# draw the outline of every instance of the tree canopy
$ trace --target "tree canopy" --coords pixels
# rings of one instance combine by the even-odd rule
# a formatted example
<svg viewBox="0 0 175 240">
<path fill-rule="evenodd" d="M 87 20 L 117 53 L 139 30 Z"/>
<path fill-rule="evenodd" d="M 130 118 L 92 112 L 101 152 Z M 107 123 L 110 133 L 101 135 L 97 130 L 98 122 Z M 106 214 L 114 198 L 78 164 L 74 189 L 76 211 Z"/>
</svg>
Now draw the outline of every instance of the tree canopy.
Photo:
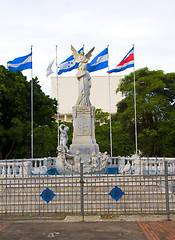
<svg viewBox="0 0 175 240">
<path fill-rule="evenodd" d="M 96 113 L 95 118 L 96 118 L 95 131 L 96 140 L 99 145 L 100 151 L 103 152 L 107 151 L 109 155 L 111 153 L 110 138 L 110 124 L 109 113 L 101 111 L 103 110 L 101 109 L 96 109 Z M 130 153 L 132 152 L 132 147 L 127 132 L 122 128 L 122 124 L 118 121 L 113 120 L 113 117 L 111 122 L 112 138 L 112 155 L 115 156 L 126 156 Z"/>
<path fill-rule="evenodd" d="M 4 67 L 0 65 L 0 159 L 11 158 L 29 158 L 31 155 L 30 151 L 31 151 L 31 108 L 31 81 L 28 82 L 21 72 L 14 73 L 8 70 Z M 34 157 L 48 156 L 51 154 L 56 153 L 57 142 L 57 138 L 56 131 L 54 131 L 55 125 L 56 105 L 56 101 L 50 98 L 43 93 L 40 86 L 37 77 L 33 81 L 33 95 L 34 99 L 33 103 L 34 115 Z M 44 142 L 40 147 L 41 137 Z M 50 141 L 50 136 L 52 136 L 52 141 Z"/>
<path fill-rule="evenodd" d="M 147 68 L 137 70 L 135 73 L 136 87 L 136 100 L 137 118 L 138 140 L 138 149 L 142 151 L 144 155 L 153 156 L 163 156 L 163 155 L 171 157 L 175 156 L 175 147 L 174 149 L 175 141 L 175 73 L 169 73 L 165 74 L 162 70 L 157 70 L 151 71 Z M 117 90 L 122 92 L 124 98 L 117 105 L 117 112 L 114 117 L 112 121 L 117 121 L 121 123 L 122 128 L 128 135 L 132 147 L 132 151 L 134 154 L 134 144 L 135 140 L 134 135 L 134 85 L 134 74 L 132 73 L 123 78 Z"/>
</svg>

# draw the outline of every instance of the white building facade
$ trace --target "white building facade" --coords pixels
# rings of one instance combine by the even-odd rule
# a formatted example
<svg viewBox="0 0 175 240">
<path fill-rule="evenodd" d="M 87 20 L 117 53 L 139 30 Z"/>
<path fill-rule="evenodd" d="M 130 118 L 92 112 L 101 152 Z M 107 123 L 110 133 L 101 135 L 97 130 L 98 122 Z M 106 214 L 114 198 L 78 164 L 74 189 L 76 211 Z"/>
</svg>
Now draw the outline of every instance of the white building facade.
<svg viewBox="0 0 175 240">
<path fill-rule="evenodd" d="M 110 106 L 111 108 L 111 114 L 115 114 L 117 110 L 116 105 L 118 102 L 122 100 L 122 95 L 120 92 L 116 93 L 116 90 L 122 78 L 122 76 L 112 75 L 110 75 L 110 79 L 108 76 L 91 76 L 91 82 L 92 84 L 90 92 L 90 100 L 92 105 L 97 109 L 97 108 L 101 109 L 105 112 L 110 112 Z M 59 113 L 59 119 L 62 121 L 72 121 L 72 107 L 76 104 L 78 97 L 78 81 L 75 76 L 71 76 L 61 77 L 58 76 L 58 91 Z M 57 78 L 55 77 L 51 77 L 51 97 L 57 99 Z M 110 96 L 109 93 L 109 88 L 110 90 Z M 110 89 L 109 87 L 110 84 Z"/>
</svg>

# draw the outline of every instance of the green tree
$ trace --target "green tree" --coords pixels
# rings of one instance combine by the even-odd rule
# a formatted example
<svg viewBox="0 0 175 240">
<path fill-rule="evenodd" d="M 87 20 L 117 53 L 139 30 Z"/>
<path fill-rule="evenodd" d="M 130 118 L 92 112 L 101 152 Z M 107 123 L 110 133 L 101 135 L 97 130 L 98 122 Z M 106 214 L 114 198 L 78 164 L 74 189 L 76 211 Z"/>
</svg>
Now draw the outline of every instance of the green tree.
<svg viewBox="0 0 175 240">
<path fill-rule="evenodd" d="M 175 113 L 174 115 L 175 92 L 175 73 L 171 73 L 165 74 L 162 70 L 152 71 L 151 72 L 148 68 L 138 69 L 135 73 L 136 81 L 137 116 L 138 138 L 138 147 L 145 155 L 154 156 L 173 156 L 174 152 L 173 146 L 175 142 L 174 127 Z M 114 118 L 115 121 L 119 121 L 122 125 L 122 127 L 128 135 L 132 146 L 133 146 L 133 154 L 134 152 L 134 144 L 135 140 L 134 133 L 134 95 L 133 91 L 134 87 L 133 72 L 123 78 L 120 85 L 117 90 L 122 92 L 124 98 L 117 105 L 117 112 Z"/>
<path fill-rule="evenodd" d="M 11 158 L 29 158 L 31 154 L 30 152 L 31 138 L 31 94 L 30 96 L 31 88 L 31 81 L 28 82 L 21 72 L 14 73 L 8 70 L 4 67 L 0 66 L 0 159 Z M 56 101 L 51 99 L 43 93 L 36 77 L 33 81 L 33 93 L 34 99 L 33 103 L 34 109 L 34 140 L 36 140 L 38 133 L 37 128 L 40 126 L 44 127 L 44 131 L 40 135 L 40 139 L 41 143 L 44 139 L 47 139 L 47 133 L 52 132 L 52 138 L 55 138 L 54 129 L 56 109 Z M 35 148 L 34 155 L 36 157 L 40 157 L 44 155 L 41 151 L 37 151 Z M 56 153 L 56 145 L 50 149 L 51 153 L 55 147 L 55 155 Z M 43 152 L 45 152 L 46 145 L 43 145 Z M 47 127 L 45 131 L 46 125 Z"/>
<path fill-rule="evenodd" d="M 40 125 L 34 128 L 34 152 L 35 156 L 43 157 L 47 157 L 51 156 L 52 157 L 56 155 L 57 137 L 57 132 L 55 127 L 52 128 L 47 125 Z"/>
<path fill-rule="evenodd" d="M 103 152 L 107 151 L 109 155 L 111 153 L 110 138 L 110 126 L 109 113 L 101 111 L 103 110 L 101 109 L 96 109 L 96 122 L 95 126 L 96 140 L 99 145 L 100 151 Z M 112 135 L 112 152 L 113 156 L 125 156 L 132 152 L 132 146 L 131 148 L 130 143 L 128 135 L 122 128 L 122 127 L 121 123 L 112 119 L 111 123 Z"/>
</svg>

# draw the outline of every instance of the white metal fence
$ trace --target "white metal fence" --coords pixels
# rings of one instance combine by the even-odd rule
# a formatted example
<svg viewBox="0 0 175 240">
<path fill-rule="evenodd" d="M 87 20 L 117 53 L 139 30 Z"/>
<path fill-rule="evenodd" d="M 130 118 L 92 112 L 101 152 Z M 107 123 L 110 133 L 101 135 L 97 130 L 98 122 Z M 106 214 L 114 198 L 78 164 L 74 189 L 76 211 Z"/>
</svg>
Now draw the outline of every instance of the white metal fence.
<svg viewBox="0 0 175 240">
<path fill-rule="evenodd" d="M 24 161 L 22 163 L 16 162 L 7 163 L 7 160 L 1 169 L 0 180 L 0 217 L 17 217 L 21 216 L 26 217 L 59 216 L 76 215 L 101 215 L 134 214 L 167 214 L 168 220 L 171 214 L 175 214 L 175 174 L 170 171 L 168 160 L 164 162 L 164 169 L 161 173 L 142 171 L 139 173 L 131 174 L 83 174 L 83 165 L 81 162 L 81 170 L 80 174 L 74 175 L 30 175 L 29 171 L 32 166 Z"/>
</svg>

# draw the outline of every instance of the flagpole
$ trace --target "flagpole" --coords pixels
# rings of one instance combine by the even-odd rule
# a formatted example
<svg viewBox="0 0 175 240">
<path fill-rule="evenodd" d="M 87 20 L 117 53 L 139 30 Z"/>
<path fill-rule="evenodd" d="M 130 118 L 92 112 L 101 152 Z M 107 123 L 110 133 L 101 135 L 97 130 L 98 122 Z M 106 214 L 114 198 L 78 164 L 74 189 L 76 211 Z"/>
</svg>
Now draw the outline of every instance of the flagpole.
<svg viewBox="0 0 175 240">
<path fill-rule="evenodd" d="M 31 55 L 31 60 L 32 64 L 31 73 L 31 157 L 33 160 L 33 68 L 32 53 Z M 33 44 L 32 46 L 31 44 L 31 54 L 32 52 Z"/>
<path fill-rule="evenodd" d="M 137 117 L 136 103 L 136 93 L 135 78 L 135 61 L 134 64 L 134 104 L 135 118 L 135 141 L 136 155 L 138 154 L 138 150 L 137 135 L 137 122 L 136 115 Z M 134 48 L 134 43 L 133 46 Z M 134 50 L 133 53 L 134 55 Z M 134 58 L 135 60 L 135 57 Z"/>
<path fill-rule="evenodd" d="M 111 97 L 110 82 L 110 75 L 108 72 L 108 77 L 109 89 L 109 108 L 110 122 L 110 144 L 111 158 L 112 156 L 112 132 L 111 117 Z M 109 72 L 109 45 L 107 45 L 108 51 L 108 70 Z"/>
<path fill-rule="evenodd" d="M 58 70 L 57 55 L 57 44 L 56 46 L 56 72 L 57 86 L 57 121 L 58 121 L 57 125 L 58 139 L 58 147 L 59 145 L 59 96 L 58 81 Z"/>
</svg>

